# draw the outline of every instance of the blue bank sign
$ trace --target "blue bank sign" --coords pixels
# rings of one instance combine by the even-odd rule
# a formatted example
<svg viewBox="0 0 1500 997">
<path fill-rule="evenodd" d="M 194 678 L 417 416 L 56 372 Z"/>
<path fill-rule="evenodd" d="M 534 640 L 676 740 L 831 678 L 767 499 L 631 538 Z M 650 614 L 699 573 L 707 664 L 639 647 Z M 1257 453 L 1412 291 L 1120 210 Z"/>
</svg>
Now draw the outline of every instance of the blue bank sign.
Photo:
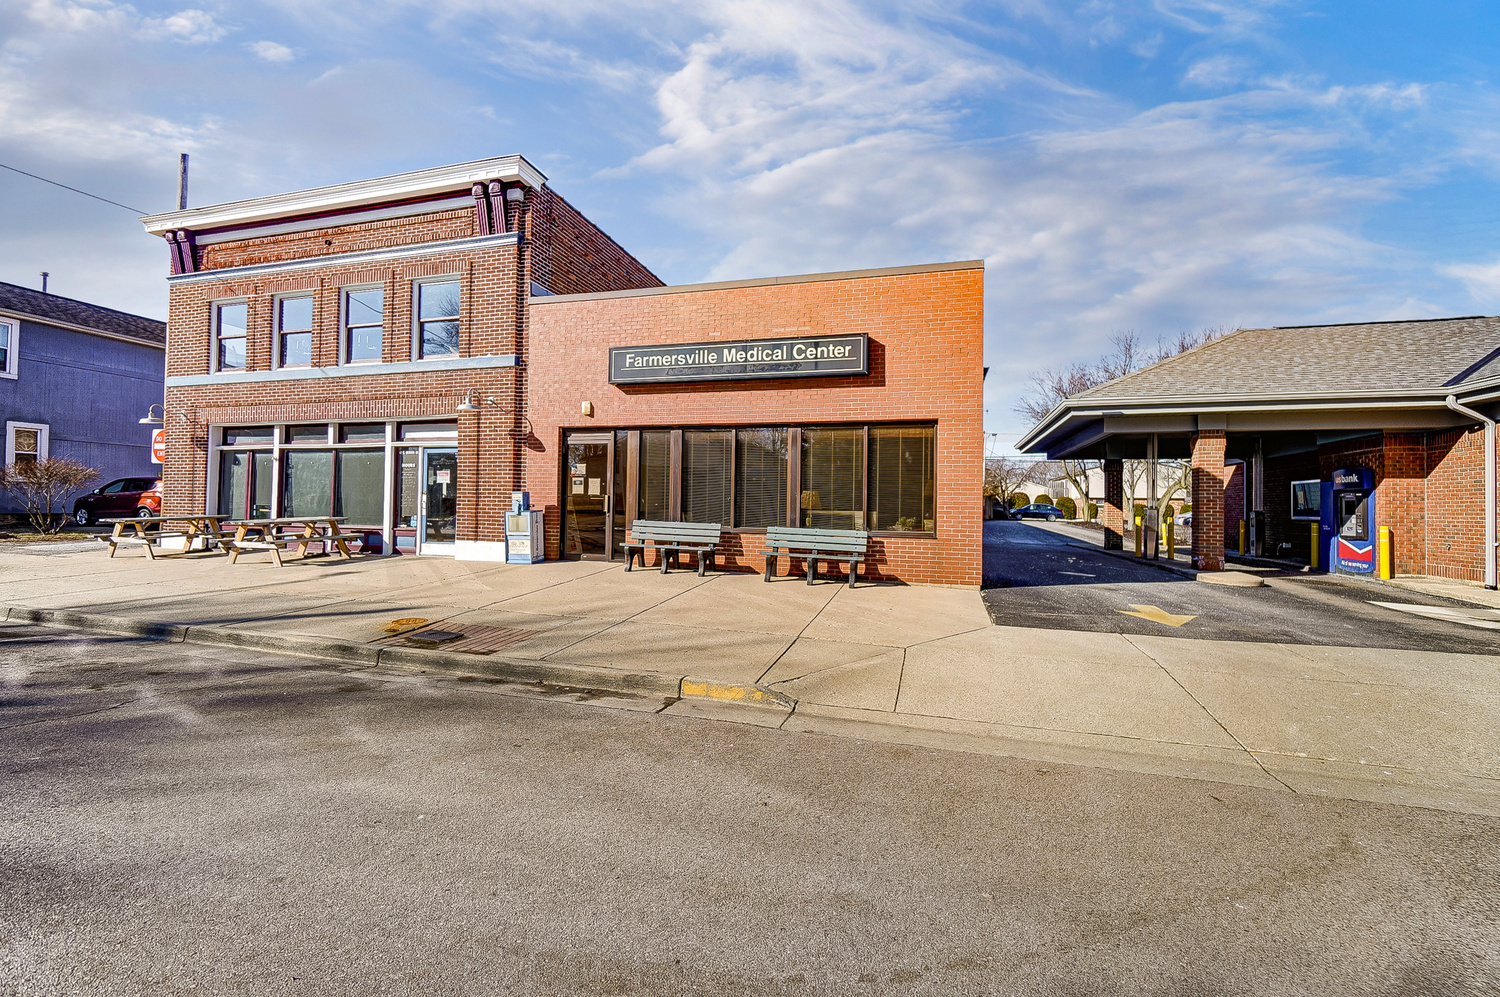
<svg viewBox="0 0 1500 997">
<path fill-rule="evenodd" d="M 610 348 L 610 383 L 618 384 L 671 383 L 724 380 L 864 375 L 868 373 L 868 336 L 861 334 L 799 338 L 781 338 L 656 346 Z"/>
</svg>

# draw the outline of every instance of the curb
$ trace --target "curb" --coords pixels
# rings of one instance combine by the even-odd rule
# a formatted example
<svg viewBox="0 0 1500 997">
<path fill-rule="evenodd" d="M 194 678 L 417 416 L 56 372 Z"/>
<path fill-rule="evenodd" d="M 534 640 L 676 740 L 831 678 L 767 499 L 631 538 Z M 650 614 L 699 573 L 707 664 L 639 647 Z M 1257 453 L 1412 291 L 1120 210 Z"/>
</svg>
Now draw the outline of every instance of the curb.
<svg viewBox="0 0 1500 997">
<path fill-rule="evenodd" d="M 783 694 L 751 684 L 736 684 L 654 672 L 634 672 L 597 666 L 472 655 L 414 648 L 383 646 L 321 638 L 246 632 L 223 627 L 159 623 L 71 611 L 0 605 L 0 619 L 144 638 L 166 642 L 256 649 L 354 664 L 463 673 L 512 682 L 676 700 L 686 698 L 792 710 L 796 702 Z"/>
</svg>

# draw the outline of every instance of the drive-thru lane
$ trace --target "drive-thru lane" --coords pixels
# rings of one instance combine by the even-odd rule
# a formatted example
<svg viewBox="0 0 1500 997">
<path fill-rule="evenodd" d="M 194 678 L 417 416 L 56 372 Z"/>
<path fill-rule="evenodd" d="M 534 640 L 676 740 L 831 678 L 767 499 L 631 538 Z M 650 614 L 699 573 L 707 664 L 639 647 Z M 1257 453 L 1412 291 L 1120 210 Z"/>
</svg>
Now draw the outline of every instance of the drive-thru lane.
<svg viewBox="0 0 1500 997">
<path fill-rule="evenodd" d="M 1264 587 L 1240 588 L 1198 582 L 1151 565 L 1108 554 L 1083 542 L 1028 523 L 1002 521 L 985 523 L 985 601 L 994 622 L 1001 625 L 1220 640 L 1240 640 L 1493 654 L 1500 653 L 1500 632 L 1470 627 L 1447 619 L 1401 611 L 1374 602 L 1456 609 L 1454 602 L 1397 590 L 1372 592 L 1319 577 L 1277 578 Z"/>
</svg>

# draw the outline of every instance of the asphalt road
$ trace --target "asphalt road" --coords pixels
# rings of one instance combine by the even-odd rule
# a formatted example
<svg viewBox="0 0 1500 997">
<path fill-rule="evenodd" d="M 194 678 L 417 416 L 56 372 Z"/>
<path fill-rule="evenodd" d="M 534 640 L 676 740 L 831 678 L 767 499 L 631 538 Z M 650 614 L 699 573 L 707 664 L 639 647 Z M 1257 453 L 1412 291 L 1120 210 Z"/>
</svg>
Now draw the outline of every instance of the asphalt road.
<svg viewBox="0 0 1500 997">
<path fill-rule="evenodd" d="M 1370 600 L 1424 606 L 1459 607 L 1450 601 L 1395 589 L 1375 591 L 1322 578 L 1273 578 L 1269 586 L 1237 588 L 1198 582 L 1143 563 L 1106 554 L 1081 542 L 1022 521 L 985 522 L 985 601 L 994 623 L 1012 626 L 1209 639 L 1500 654 L 1500 632 L 1375 606 Z M 1151 606 L 1172 617 L 1193 617 L 1180 625 L 1130 614 Z"/>
<path fill-rule="evenodd" d="M 0 992 L 8 994 L 571 994 L 1444 995 L 1496 993 L 1500 975 L 1500 820 L 1188 781 L 880 744 L 654 714 L 581 705 L 445 677 L 359 670 L 267 655 L 0 626 Z"/>
</svg>

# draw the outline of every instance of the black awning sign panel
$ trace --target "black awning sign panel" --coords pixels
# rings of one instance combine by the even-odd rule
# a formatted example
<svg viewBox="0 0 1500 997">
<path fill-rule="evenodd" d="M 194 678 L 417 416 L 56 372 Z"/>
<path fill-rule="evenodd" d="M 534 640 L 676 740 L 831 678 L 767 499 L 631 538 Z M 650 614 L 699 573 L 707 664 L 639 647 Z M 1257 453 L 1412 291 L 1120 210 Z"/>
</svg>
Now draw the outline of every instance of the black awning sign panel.
<svg viewBox="0 0 1500 997">
<path fill-rule="evenodd" d="M 863 375 L 868 373 L 868 338 L 866 334 L 796 338 L 781 338 L 639 347 L 611 347 L 609 356 L 611 384 L 670 383 L 723 380 Z"/>
</svg>

